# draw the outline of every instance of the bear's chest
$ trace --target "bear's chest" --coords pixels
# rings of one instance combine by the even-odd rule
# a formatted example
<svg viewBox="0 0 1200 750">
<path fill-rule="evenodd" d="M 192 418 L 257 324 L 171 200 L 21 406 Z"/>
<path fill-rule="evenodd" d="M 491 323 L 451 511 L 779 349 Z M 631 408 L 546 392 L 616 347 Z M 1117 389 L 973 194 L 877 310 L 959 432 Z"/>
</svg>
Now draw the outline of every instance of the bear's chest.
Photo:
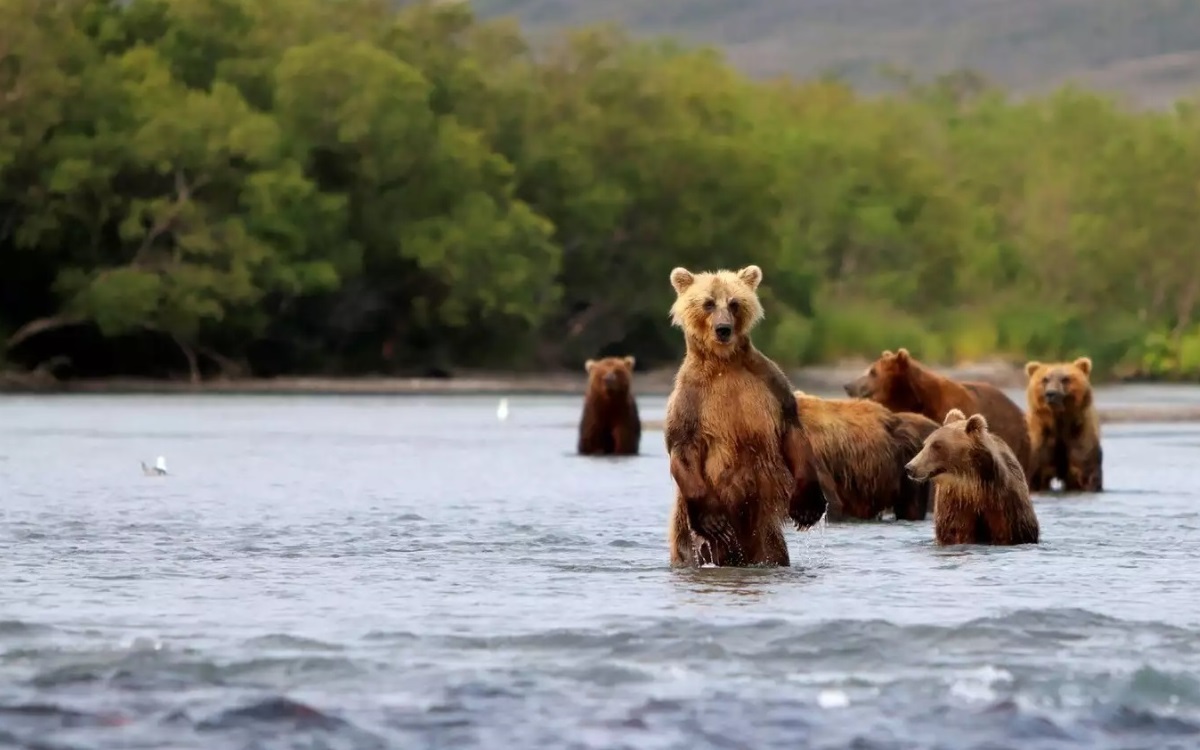
<svg viewBox="0 0 1200 750">
<path fill-rule="evenodd" d="M 1081 436 L 1084 430 L 1083 421 L 1073 415 L 1061 414 L 1052 414 L 1050 422 L 1043 426 L 1042 433 L 1044 442 L 1049 443 L 1061 442 L 1066 443 L 1077 441 Z"/>
<path fill-rule="evenodd" d="M 778 435 L 782 416 L 782 407 L 764 384 L 755 379 L 738 375 L 728 375 L 714 379 L 701 409 L 701 420 L 702 430 L 709 439 L 722 442 L 749 443 L 772 440 Z"/>
</svg>

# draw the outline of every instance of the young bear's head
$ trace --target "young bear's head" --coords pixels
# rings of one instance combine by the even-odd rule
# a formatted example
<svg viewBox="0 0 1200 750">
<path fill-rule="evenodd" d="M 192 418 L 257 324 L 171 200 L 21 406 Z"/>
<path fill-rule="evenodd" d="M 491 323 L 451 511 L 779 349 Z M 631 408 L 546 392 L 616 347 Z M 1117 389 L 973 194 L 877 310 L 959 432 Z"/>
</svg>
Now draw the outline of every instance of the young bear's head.
<svg viewBox="0 0 1200 750">
<path fill-rule="evenodd" d="M 982 414 L 974 414 L 968 419 L 960 409 L 952 409 L 947 412 L 943 425 L 932 432 L 926 439 L 921 450 L 904 466 L 908 476 L 915 481 L 927 481 L 943 475 L 974 477 L 977 471 L 975 458 L 981 449 L 987 450 L 988 423 Z"/>
<path fill-rule="evenodd" d="M 597 360 L 589 359 L 585 362 L 585 369 L 589 376 L 589 391 L 601 392 L 613 396 L 623 395 L 630 392 L 635 359 L 632 355 L 623 357 L 608 357 Z"/>
<path fill-rule="evenodd" d="M 843 388 L 849 397 L 870 399 L 889 406 L 895 403 L 899 409 L 908 391 L 908 373 L 913 361 L 907 349 L 902 348 L 896 353 L 886 349 L 877 360 L 869 366 L 865 372 L 857 378 L 844 384 Z"/>
<path fill-rule="evenodd" d="M 1080 357 L 1069 363 L 1050 363 L 1046 364 L 1035 361 L 1028 362 L 1025 367 L 1028 378 L 1027 391 L 1030 408 L 1035 409 L 1047 407 L 1054 411 L 1072 411 L 1090 406 L 1092 394 L 1090 380 L 1092 363 L 1089 357 Z"/>
<path fill-rule="evenodd" d="M 715 272 L 693 273 L 682 267 L 675 268 L 669 276 L 677 297 L 670 310 L 673 324 L 683 329 L 689 348 L 704 354 L 726 357 L 742 349 L 749 341 L 749 332 L 763 316 L 763 310 L 756 291 L 763 278 L 761 269 L 756 265 L 750 265 L 735 272 L 720 270 Z"/>
</svg>

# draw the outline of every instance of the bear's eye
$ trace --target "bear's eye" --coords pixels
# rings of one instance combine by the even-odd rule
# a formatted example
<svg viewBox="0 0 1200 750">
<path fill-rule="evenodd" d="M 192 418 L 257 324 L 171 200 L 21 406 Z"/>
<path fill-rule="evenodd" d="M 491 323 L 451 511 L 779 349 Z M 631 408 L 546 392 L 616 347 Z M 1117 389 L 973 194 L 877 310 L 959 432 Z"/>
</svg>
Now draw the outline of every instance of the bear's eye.
<svg viewBox="0 0 1200 750">
<path fill-rule="evenodd" d="M 715 302 L 712 299 L 706 300 L 703 307 L 705 311 L 710 312 L 715 308 Z"/>
<path fill-rule="evenodd" d="M 1044 385 L 1048 385 L 1050 381 L 1050 377 L 1048 375 L 1043 377 L 1042 381 Z"/>
<path fill-rule="evenodd" d="M 875 367 L 873 365 L 869 370 L 869 376 L 874 377 L 877 375 L 877 371 Z"/>
<path fill-rule="evenodd" d="M 731 312 L 736 315 L 739 309 L 740 305 L 737 300 L 731 300 L 729 303 L 729 308 Z"/>
</svg>

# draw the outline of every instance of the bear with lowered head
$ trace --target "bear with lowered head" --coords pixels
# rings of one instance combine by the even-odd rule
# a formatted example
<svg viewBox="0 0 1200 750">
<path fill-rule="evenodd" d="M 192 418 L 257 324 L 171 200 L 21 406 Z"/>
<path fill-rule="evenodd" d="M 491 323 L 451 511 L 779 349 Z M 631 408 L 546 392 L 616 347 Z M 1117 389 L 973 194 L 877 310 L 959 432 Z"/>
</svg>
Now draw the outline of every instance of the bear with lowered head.
<svg viewBox="0 0 1200 750">
<path fill-rule="evenodd" d="M 967 414 L 982 414 L 991 426 L 992 433 L 1008 444 L 1026 475 L 1030 470 L 1030 442 L 1025 417 L 1020 407 L 991 383 L 969 381 L 959 382 L 936 373 L 911 356 L 907 349 L 901 348 L 896 352 L 886 351 L 859 377 L 843 386 L 849 396 L 874 400 L 897 412 L 916 412 L 941 424 L 949 410 L 957 409 Z"/>
<path fill-rule="evenodd" d="M 801 419 L 813 450 L 827 468 L 836 485 L 841 505 L 828 507 L 828 521 L 836 521 L 850 518 L 873 520 L 890 509 L 898 520 L 925 520 L 930 504 L 931 485 L 914 481 L 905 474 L 904 465 L 922 449 L 924 439 L 939 427 L 938 423 L 919 414 L 908 412 L 893 412 L 881 404 L 865 399 L 825 399 L 797 390 L 795 394 Z"/>
<path fill-rule="evenodd" d="M 1071 362 L 1045 364 L 1035 361 L 1026 363 L 1028 412 L 1027 419 L 1033 457 L 1030 475 L 1030 489 L 1035 492 L 1050 490 L 1053 478 L 1062 481 L 1064 490 L 1076 492 L 1101 492 L 1103 483 L 1099 417 L 1094 404 L 1090 377 L 1092 363 L 1089 357 L 1080 357 Z"/>
<path fill-rule="evenodd" d="M 935 540 L 940 545 L 974 544 L 1003 545 L 1036 544 L 1039 540 L 1039 524 L 1030 498 L 1025 476 L 1008 444 L 990 432 L 986 418 L 978 413 L 967 418 L 961 410 L 952 409 L 947 413 L 944 424 L 926 438 L 923 448 L 905 467 L 910 477 L 918 481 L 932 481 L 935 486 Z"/>
<path fill-rule="evenodd" d="M 676 496 L 669 532 L 671 563 L 676 566 L 790 565 L 783 528 L 788 519 L 801 529 L 812 526 L 824 515 L 833 483 L 813 453 L 803 429 L 790 382 L 779 367 L 751 344 L 750 331 L 764 315 L 757 291 L 764 275 L 756 264 L 738 270 L 695 273 L 678 266 L 669 276 L 677 297 L 671 308 L 672 323 L 682 329 L 687 349 L 668 400 L 664 434 Z"/>
<path fill-rule="evenodd" d="M 621 357 L 608 357 L 597 360 L 590 359 L 585 362 L 585 369 L 588 375 L 588 384 L 580 423 L 577 449 L 580 455 L 636 455 L 640 448 L 641 424 L 632 386 L 635 357 Z"/>
</svg>

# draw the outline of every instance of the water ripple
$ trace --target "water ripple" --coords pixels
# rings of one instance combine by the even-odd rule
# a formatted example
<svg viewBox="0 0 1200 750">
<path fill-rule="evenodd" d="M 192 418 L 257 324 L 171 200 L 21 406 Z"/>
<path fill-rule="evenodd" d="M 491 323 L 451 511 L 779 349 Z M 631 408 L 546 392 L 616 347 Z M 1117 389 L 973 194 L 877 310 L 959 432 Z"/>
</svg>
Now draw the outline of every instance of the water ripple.
<svg viewBox="0 0 1200 750">
<path fill-rule="evenodd" d="M 51 748 L 299 749 L 454 748 L 766 748 L 1132 750 L 1200 747 L 1200 572 L 1192 554 L 1200 543 L 1193 476 L 1195 429 L 1186 425 L 1106 425 L 1106 493 L 1095 497 L 1036 496 L 1044 543 L 1024 548 L 936 548 L 930 523 L 827 524 L 788 536 L 793 566 L 787 569 L 671 571 L 666 563 L 666 530 L 672 492 L 661 441 L 648 435 L 637 461 L 593 461 L 569 455 L 578 403 L 571 399 L 521 400 L 508 424 L 496 423 L 490 400 L 181 398 L 0 399 L 0 483 L 4 490 L 0 619 L 0 746 Z M 171 476 L 143 478 L 137 460 L 167 455 Z"/>
</svg>

